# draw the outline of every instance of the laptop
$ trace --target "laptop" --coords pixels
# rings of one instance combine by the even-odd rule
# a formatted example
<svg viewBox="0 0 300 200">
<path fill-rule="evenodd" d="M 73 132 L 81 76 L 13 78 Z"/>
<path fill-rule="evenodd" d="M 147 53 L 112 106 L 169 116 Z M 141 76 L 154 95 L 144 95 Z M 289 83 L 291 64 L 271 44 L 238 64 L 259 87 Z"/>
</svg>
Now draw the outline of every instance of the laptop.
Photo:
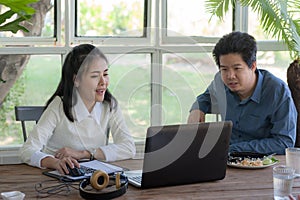
<svg viewBox="0 0 300 200">
<path fill-rule="evenodd" d="M 229 144 L 232 127 L 232 122 L 228 121 L 223 121 L 219 122 L 209 122 L 193 124 L 184 124 L 157 126 L 152 126 L 147 129 L 143 166 L 143 170 L 125 171 L 131 185 L 142 188 L 148 188 L 196 183 L 219 180 L 223 179 L 226 174 L 227 161 Z"/>
</svg>

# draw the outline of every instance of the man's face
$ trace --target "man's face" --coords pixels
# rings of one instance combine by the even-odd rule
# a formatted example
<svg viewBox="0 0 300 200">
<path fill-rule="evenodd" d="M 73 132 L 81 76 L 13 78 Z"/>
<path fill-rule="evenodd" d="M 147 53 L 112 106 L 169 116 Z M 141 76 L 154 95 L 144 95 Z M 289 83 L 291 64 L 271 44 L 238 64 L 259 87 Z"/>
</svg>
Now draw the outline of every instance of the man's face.
<svg viewBox="0 0 300 200">
<path fill-rule="evenodd" d="M 242 57 L 238 54 L 232 53 L 224 55 L 221 55 L 219 59 L 220 61 L 220 70 L 223 82 L 231 91 L 237 93 L 241 99 L 245 99 L 251 96 L 253 92 L 256 85 L 256 76 L 255 72 L 256 68 L 256 64 L 255 62 L 253 63 L 251 68 L 249 68 L 247 64 L 243 61 Z"/>
</svg>

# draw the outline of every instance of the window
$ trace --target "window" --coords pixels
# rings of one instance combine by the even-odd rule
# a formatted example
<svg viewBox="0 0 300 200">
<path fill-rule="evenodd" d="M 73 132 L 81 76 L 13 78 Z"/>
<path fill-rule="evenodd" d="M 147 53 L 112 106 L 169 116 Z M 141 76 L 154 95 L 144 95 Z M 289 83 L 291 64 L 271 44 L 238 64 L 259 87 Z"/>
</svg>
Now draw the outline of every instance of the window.
<svg viewBox="0 0 300 200">
<path fill-rule="evenodd" d="M 80 37 L 87 36 L 92 36 L 94 37 L 99 36 L 114 37 L 118 36 L 137 37 L 143 37 L 144 20 L 144 11 L 144 1 L 122 1 L 118 0 L 114 1 L 98 1 L 82 0 L 78 0 L 76 6 L 77 4 L 76 17 L 76 36 Z"/>
<path fill-rule="evenodd" d="M 292 61 L 291 61 L 289 56 L 289 52 L 285 51 L 258 51 L 257 56 L 257 67 L 261 69 L 265 69 L 269 71 L 287 83 L 287 69 Z"/>
<path fill-rule="evenodd" d="M 259 18 L 258 14 L 253 12 L 252 10 L 249 10 L 248 25 L 248 30 L 249 34 L 253 35 L 257 40 L 275 40 L 277 39 L 273 37 L 273 38 L 269 36 L 264 33 L 262 28 L 259 22 L 260 19 Z"/>
<path fill-rule="evenodd" d="M 181 1 L 183 0 L 167 0 L 167 36 L 173 36 L 177 34 L 175 33 L 180 33 L 181 35 L 190 36 L 218 37 L 220 37 L 225 33 L 231 32 L 232 28 L 232 15 L 227 15 L 222 23 L 215 17 L 210 20 L 211 16 L 205 10 L 205 4 L 204 6 L 205 1 L 193 0 Z"/>
<path fill-rule="evenodd" d="M 215 74 L 218 70 L 212 58 L 211 53 L 182 53 L 174 54 L 168 53 L 170 54 L 164 54 L 163 59 L 162 82 L 162 106 L 163 124 L 167 124 L 186 123 L 190 108 L 194 101 L 196 96 L 201 93 L 205 91 L 206 87 L 209 85 Z"/>
<path fill-rule="evenodd" d="M 164 40 L 167 42 L 178 43 L 178 42 L 189 43 L 193 43 L 197 42 L 204 43 L 213 43 L 220 37 L 225 33 L 231 32 L 232 28 L 232 15 L 228 14 L 224 19 L 224 21 L 221 21 L 216 17 L 211 18 L 210 14 L 206 12 L 204 3 L 206 1 L 192 0 L 183 1 L 179 0 L 169 0 L 165 1 L 162 1 L 162 6 L 163 10 L 162 15 L 163 36 L 165 36 Z"/>
<path fill-rule="evenodd" d="M 50 96 L 55 91 L 57 86 L 60 79 L 61 70 L 60 63 L 61 63 L 60 56 L 54 55 L 32 55 L 21 76 L 20 77 L 11 89 L 4 102 L 0 111 L 1 115 L 0 120 L 1 125 L 0 128 L 0 137 L 1 139 L 0 146 L 10 145 L 14 145 L 23 143 L 23 139 L 21 127 L 20 122 L 15 121 L 14 105 L 44 105 Z M 28 131 L 33 127 L 34 123 L 28 122 Z"/>
<path fill-rule="evenodd" d="M 25 69 L 5 100 L 0 111 L 0 147 L 7 148 L 22 144 L 22 139 L 20 125 L 14 118 L 13 105 L 44 105 L 46 101 L 54 91 L 60 78 L 61 65 L 70 48 L 81 43 L 90 43 L 99 47 L 108 57 L 110 64 L 109 72 L 111 77 L 109 89 L 118 100 L 130 131 L 137 142 L 144 141 L 147 128 L 151 125 L 185 123 L 191 106 L 198 94 L 202 93 L 211 81 L 214 75 L 218 70 L 212 58 L 211 52 L 215 43 L 222 36 L 232 31 L 234 23 L 236 30 L 248 31 L 258 39 L 258 67 L 268 69 L 286 82 L 286 70 L 290 62 L 289 54 L 281 43 L 276 42 L 267 37 L 259 30 L 257 17 L 251 12 L 241 12 L 241 18 L 234 22 L 233 14 L 229 13 L 221 23 L 215 16 L 209 22 L 211 15 L 205 11 L 204 1 L 194 0 L 118 0 L 114 1 L 82 0 L 71 1 L 67 0 L 52 0 L 49 5 L 50 9 L 45 16 L 45 20 L 40 35 L 26 35 L 22 33 L 15 35 L 8 33 L 0 33 L 0 63 L 7 55 L 16 56 L 29 55 L 28 64 L 24 64 Z M 17 62 L 15 66 L 24 66 Z"/>
<path fill-rule="evenodd" d="M 150 83 L 151 79 L 150 75 L 151 67 L 151 54 L 121 54 L 113 55 L 109 54 L 109 58 L 110 66 L 109 65 L 110 82 L 109 89 L 112 93 L 117 99 L 122 108 L 122 112 L 125 118 L 128 127 L 134 137 L 136 141 L 144 141 L 146 130 L 150 124 L 151 108 L 151 87 Z"/>
<path fill-rule="evenodd" d="M 147 27 L 150 27 L 150 23 L 149 19 L 151 18 L 149 6 L 151 1 L 133 0 L 99 1 L 93 0 L 94 1 L 86 0 L 76 0 L 74 5 L 72 1 L 70 6 L 75 6 L 74 13 L 74 24 L 71 19 L 71 26 L 74 27 L 74 34 L 71 32 L 74 42 L 81 41 L 90 41 L 99 42 L 103 44 L 118 44 L 126 43 L 124 44 L 147 42 L 150 33 Z"/>
</svg>

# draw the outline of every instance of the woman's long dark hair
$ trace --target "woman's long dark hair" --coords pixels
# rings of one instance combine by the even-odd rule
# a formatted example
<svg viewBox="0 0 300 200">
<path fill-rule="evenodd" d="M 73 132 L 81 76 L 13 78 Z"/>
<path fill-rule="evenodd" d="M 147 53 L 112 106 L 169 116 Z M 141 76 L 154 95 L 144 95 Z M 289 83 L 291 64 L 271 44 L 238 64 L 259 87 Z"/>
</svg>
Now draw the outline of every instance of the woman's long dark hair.
<svg viewBox="0 0 300 200">
<path fill-rule="evenodd" d="M 74 77 L 77 75 L 80 68 L 83 64 L 88 56 L 97 56 L 103 58 L 108 65 L 108 60 L 104 54 L 100 50 L 94 46 L 90 44 L 81 44 L 81 45 L 74 47 L 72 51 L 68 53 L 63 65 L 62 70 L 62 74 L 61 79 L 57 88 L 55 92 L 49 99 L 46 104 L 46 109 L 56 96 L 58 96 L 62 99 L 64 112 L 67 117 L 70 121 L 74 122 L 74 117 L 72 113 L 72 107 L 76 102 L 76 98 L 72 105 L 72 101 L 74 100 L 73 94 L 74 84 Z M 104 97 L 104 101 L 108 102 L 110 106 L 110 111 L 117 106 L 117 101 L 107 89 Z"/>
</svg>

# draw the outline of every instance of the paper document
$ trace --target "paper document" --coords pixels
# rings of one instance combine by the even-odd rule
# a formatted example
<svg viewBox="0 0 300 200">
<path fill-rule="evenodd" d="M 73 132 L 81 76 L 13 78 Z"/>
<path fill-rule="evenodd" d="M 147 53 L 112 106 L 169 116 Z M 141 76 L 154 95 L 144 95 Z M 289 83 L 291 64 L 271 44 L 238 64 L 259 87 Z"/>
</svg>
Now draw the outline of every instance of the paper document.
<svg viewBox="0 0 300 200">
<path fill-rule="evenodd" d="M 86 174 L 91 173 L 91 171 L 88 170 L 91 169 L 93 173 L 93 171 L 97 170 L 101 170 L 107 173 L 108 174 L 116 172 L 120 172 L 124 171 L 123 168 L 122 168 L 118 166 L 103 162 L 96 160 L 94 160 L 92 161 L 80 163 L 80 167 L 84 170 L 85 170 Z"/>
</svg>

